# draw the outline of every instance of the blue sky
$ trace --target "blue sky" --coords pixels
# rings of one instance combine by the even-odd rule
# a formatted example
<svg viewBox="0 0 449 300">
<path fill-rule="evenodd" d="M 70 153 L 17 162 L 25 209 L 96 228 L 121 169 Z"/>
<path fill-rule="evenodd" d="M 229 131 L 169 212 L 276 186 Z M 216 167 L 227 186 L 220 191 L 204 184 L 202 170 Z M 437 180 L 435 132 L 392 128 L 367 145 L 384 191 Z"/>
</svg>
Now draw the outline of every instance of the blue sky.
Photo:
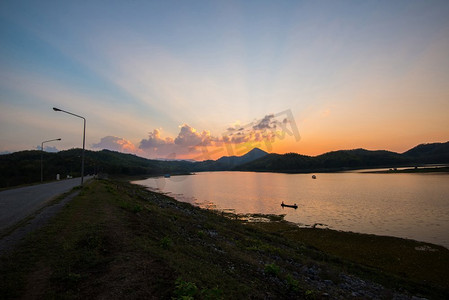
<svg viewBox="0 0 449 300">
<path fill-rule="evenodd" d="M 288 110 L 292 111 L 302 137 L 299 141 L 290 137 L 273 144 L 273 152 L 297 152 L 305 154 L 318 154 L 326 151 L 359 147 L 404 151 L 418 143 L 449 140 L 449 2 L 445 1 L 68 1 L 1 1 L 0 6 L 0 152 L 33 149 L 44 140 L 61 137 L 63 141 L 52 144 L 60 150 L 81 146 L 81 120 L 50 110 L 54 106 L 85 116 L 88 120 L 87 145 L 89 149 L 109 148 L 149 157 L 164 157 L 176 152 L 181 158 L 194 154 L 191 143 L 184 145 L 174 143 L 181 134 L 187 134 L 194 141 L 211 140 L 210 146 L 219 146 L 220 138 L 229 126 L 260 121 L 266 116 Z M 153 147 L 138 147 L 145 144 Z"/>
</svg>

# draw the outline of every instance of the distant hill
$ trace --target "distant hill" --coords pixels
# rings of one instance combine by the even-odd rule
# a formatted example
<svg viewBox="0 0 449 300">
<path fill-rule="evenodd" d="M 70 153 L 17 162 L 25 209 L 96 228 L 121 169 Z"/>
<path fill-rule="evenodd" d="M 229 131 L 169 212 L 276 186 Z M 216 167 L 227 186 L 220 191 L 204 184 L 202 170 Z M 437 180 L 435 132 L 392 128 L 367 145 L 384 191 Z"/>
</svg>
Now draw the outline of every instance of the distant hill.
<svg viewBox="0 0 449 300">
<path fill-rule="evenodd" d="M 412 160 L 422 163 L 449 163 L 449 142 L 444 143 L 439 143 L 421 144 L 403 153 L 404 156 L 408 157 Z"/>
<path fill-rule="evenodd" d="M 400 154 L 393 152 L 383 150 L 371 151 L 363 149 L 356 149 L 354 150 L 343 150 L 330 152 L 314 157 L 320 167 L 327 169 L 328 168 L 353 168 L 362 167 L 385 166 L 402 164 L 408 162 Z"/>
<path fill-rule="evenodd" d="M 203 171 L 228 170 L 242 163 L 249 162 L 268 154 L 260 149 L 255 148 L 243 156 L 237 156 L 223 157 L 215 161 L 211 160 L 202 162 L 197 162 L 177 160 L 171 161 L 153 160 L 140 157 L 134 155 L 107 150 L 95 151 L 85 150 L 85 174 L 92 174 L 101 173 L 127 175 L 159 175 L 168 173 L 172 174 Z M 40 181 L 40 167 L 41 151 L 35 150 L 30 151 L 22 151 L 9 154 L 0 155 L 0 187 L 6 187 L 38 182 Z M 61 178 L 65 178 L 69 175 L 75 177 L 80 176 L 80 170 L 82 149 L 71 149 L 54 153 L 43 152 L 44 172 L 44 180 L 54 180 L 57 173 Z"/>
<path fill-rule="evenodd" d="M 277 154 L 269 154 L 259 159 L 235 167 L 234 170 L 257 171 L 288 172 L 315 172 L 334 171 L 363 168 L 386 167 L 394 167 L 406 165 L 425 163 L 449 163 L 449 142 L 444 143 L 426 144 L 417 146 L 401 154 L 389 151 L 382 150 L 372 151 L 364 149 L 344 150 L 334 151 L 313 157 L 301 155 L 294 153 L 289 153 L 281 155 Z"/>
<path fill-rule="evenodd" d="M 268 154 L 268 153 L 258 148 L 255 148 L 250 151 L 244 155 L 240 156 L 224 156 L 215 161 L 217 162 L 224 165 L 228 167 L 228 168 L 232 168 L 236 166 L 241 164 L 250 162 L 256 159 L 263 157 Z"/>
<path fill-rule="evenodd" d="M 401 154 L 384 150 L 372 151 L 363 149 L 345 150 L 334 151 L 313 157 L 294 153 L 280 154 L 269 154 L 262 150 L 256 148 L 241 156 L 225 156 L 218 159 L 199 162 L 185 161 L 166 161 L 146 159 L 135 155 L 106 150 L 85 152 L 85 174 L 102 173 L 128 175 L 152 175 L 184 173 L 191 172 L 236 170 L 247 171 L 289 172 L 294 173 L 336 171 L 363 168 L 390 167 L 429 163 L 449 163 L 449 142 L 419 145 Z M 33 150 L 0 155 L 0 187 L 6 187 L 38 182 L 40 181 L 40 165 L 41 151 Z M 43 152 L 44 164 L 44 180 L 53 180 L 58 173 L 63 179 L 68 175 L 75 177 L 80 175 L 80 165 L 82 149 L 72 149 L 55 153 Z"/>
<path fill-rule="evenodd" d="M 107 150 L 95 151 L 85 150 L 85 174 L 103 173 L 129 175 L 148 175 L 170 173 L 181 173 L 191 168 L 192 163 L 184 161 L 166 161 L 150 160 L 130 154 L 126 154 Z M 22 151 L 0 156 L 0 187 L 16 186 L 16 185 L 32 183 L 40 181 L 40 167 L 41 151 L 35 150 L 30 151 Z M 60 174 L 61 178 L 65 178 L 69 175 L 75 177 L 80 176 L 81 160 L 82 149 L 71 149 L 54 153 L 43 152 L 44 172 L 44 180 L 51 180 L 55 179 L 56 174 Z"/>
<path fill-rule="evenodd" d="M 262 157 L 268 154 L 268 153 L 258 148 L 255 148 L 247 153 L 241 156 L 224 156 L 215 161 L 211 160 L 196 163 L 193 168 L 196 171 L 209 170 L 230 170 L 238 165 L 250 162 Z"/>
<path fill-rule="evenodd" d="M 396 153 L 387 151 L 371 151 L 363 149 L 356 149 L 354 150 L 342 150 L 329 152 L 315 157 L 301 155 L 294 153 L 289 153 L 281 155 L 277 154 L 270 154 L 262 158 L 249 163 L 243 164 L 235 168 L 236 170 L 259 171 L 294 172 L 307 172 L 334 171 L 367 167 L 394 166 L 406 163 L 407 159 Z"/>
</svg>

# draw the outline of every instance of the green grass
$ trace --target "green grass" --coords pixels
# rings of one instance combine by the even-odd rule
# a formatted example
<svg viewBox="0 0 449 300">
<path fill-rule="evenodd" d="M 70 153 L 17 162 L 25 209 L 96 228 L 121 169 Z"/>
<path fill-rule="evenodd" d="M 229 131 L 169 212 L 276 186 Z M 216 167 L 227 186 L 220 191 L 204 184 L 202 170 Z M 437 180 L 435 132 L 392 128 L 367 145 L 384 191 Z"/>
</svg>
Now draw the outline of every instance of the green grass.
<svg viewBox="0 0 449 300">
<path fill-rule="evenodd" d="M 14 252 L 0 258 L 0 293 L 4 299 L 25 298 L 54 298 L 69 299 L 114 298 L 142 299 L 147 298 L 173 299 L 288 298 L 319 298 L 323 292 L 307 281 L 299 269 L 314 267 L 322 279 L 338 282 L 340 273 L 353 273 L 364 278 L 383 282 L 390 289 L 397 287 L 411 288 L 415 292 L 429 297 L 442 298 L 447 295 L 447 285 L 437 277 L 449 278 L 446 270 L 448 251 L 427 252 L 417 251 L 419 256 L 412 256 L 413 251 L 400 259 L 410 259 L 397 263 L 396 255 L 420 243 L 397 239 L 391 240 L 379 237 L 338 233 L 334 231 L 299 229 L 281 218 L 271 217 L 272 223 L 249 223 L 238 221 L 176 201 L 168 196 L 148 191 L 141 187 L 120 181 L 97 180 L 86 186 L 47 226 L 29 235 Z M 336 288 L 328 293 L 338 296 L 341 291 Z M 422 279 L 418 270 L 424 274 Z"/>
<path fill-rule="evenodd" d="M 380 271 L 369 274 L 370 278 L 386 284 L 393 279 L 400 284 L 410 284 L 409 288 L 429 292 L 434 288 L 438 289 L 449 290 L 449 250 L 441 246 L 410 240 L 384 236 L 380 236 L 330 230 L 329 229 L 299 228 L 293 224 L 286 222 L 257 223 L 251 225 L 267 232 L 279 234 L 289 240 L 300 242 L 319 250 L 329 255 L 326 259 L 333 257 L 344 262 L 348 268 L 352 268 L 351 263 L 364 266 L 370 269 L 376 269 Z M 432 251 L 420 251 L 416 249 L 429 249 Z M 393 276 L 383 277 L 386 273 Z M 362 267 L 359 272 L 364 272 Z"/>
</svg>

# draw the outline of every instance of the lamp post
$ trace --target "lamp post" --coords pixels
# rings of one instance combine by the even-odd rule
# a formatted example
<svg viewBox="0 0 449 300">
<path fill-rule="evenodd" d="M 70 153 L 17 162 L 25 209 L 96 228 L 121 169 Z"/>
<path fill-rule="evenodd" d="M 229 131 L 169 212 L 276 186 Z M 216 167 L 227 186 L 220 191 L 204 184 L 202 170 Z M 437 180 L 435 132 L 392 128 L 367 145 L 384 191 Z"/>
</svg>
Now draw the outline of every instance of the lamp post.
<svg viewBox="0 0 449 300">
<path fill-rule="evenodd" d="M 59 141 L 62 139 L 60 138 L 56 139 L 55 139 L 44 141 L 41 143 L 41 182 L 43 182 L 43 157 L 44 149 L 43 151 L 44 147 L 43 149 L 44 142 L 45 143 L 53 141 Z"/>
<path fill-rule="evenodd" d="M 85 144 L 85 134 L 86 124 L 86 120 L 85 118 L 81 116 L 64 110 L 54 107 L 53 106 L 53 110 L 57 112 L 59 111 L 62 112 L 78 117 L 84 120 L 83 139 L 83 148 L 82 155 L 81 174 L 81 185 L 83 185 L 84 177 L 84 162 Z"/>
</svg>

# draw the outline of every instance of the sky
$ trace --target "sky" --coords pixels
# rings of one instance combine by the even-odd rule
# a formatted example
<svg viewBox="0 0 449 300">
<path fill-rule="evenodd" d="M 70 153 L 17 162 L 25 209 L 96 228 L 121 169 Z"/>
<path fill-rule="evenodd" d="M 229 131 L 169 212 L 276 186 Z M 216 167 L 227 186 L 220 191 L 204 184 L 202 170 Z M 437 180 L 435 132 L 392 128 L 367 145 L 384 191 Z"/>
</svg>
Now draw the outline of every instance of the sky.
<svg viewBox="0 0 449 300">
<path fill-rule="evenodd" d="M 44 143 L 46 151 L 55 151 L 82 147 L 83 119 L 51 109 L 56 107 L 86 118 L 86 148 L 92 150 L 109 149 L 151 158 L 204 160 L 229 155 L 240 155 L 254 147 L 277 153 L 294 152 L 307 155 L 316 155 L 333 150 L 361 148 L 403 152 L 420 143 L 449 141 L 449 1 L 250 1 L 44 1 L 2 0 L 0 4 L 0 153 L 39 149 L 43 141 L 59 138 L 63 140 Z"/>
</svg>

